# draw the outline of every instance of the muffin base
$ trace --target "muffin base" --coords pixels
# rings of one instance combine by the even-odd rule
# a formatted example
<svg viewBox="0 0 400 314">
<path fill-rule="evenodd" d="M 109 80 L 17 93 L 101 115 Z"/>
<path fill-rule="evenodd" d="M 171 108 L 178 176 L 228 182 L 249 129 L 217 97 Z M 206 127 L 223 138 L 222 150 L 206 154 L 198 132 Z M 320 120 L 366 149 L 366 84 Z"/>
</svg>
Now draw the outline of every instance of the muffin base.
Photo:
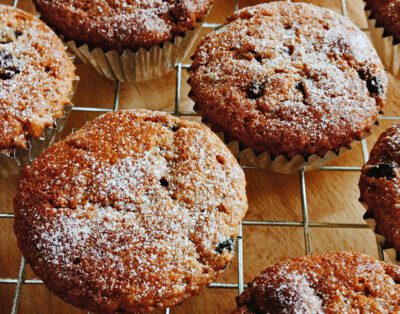
<svg viewBox="0 0 400 314">
<path fill-rule="evenodd" d="M 6 178 L 18 174 L 21 168 L 27 165 L 39 156 L 39 154 L 56 141 L 59 137 L 64 128 L 66 122 L 72 109 L 73 105 L 70 104 L 63 107 L 64 116 L 54 119 L 52 127 L 45 128 L 44 132 L 40 138 L 32 138 L 28 140 L 27 147 L 26 149 L 16 148 L 4 150 L 0 151 L 0 178 Z M 72 101 L 75 91 L 79 81 L 79 77 L 75 77 L 73 84 L 73 90 L 67 97 Z"/>
<path fill-rule="evenodd" d="M 384 236 L 378 233 L 377 234 L 376 228 L 377 224 L 375 219 L 371 217 L 370 213 L 369 212 L 368 205 L 360 199 L 360 202 L 365 209 L 366 211 L 363 217 L 364 220 L 373 231 L 375 234 L 377 241 L 381 246 L 383 250 L 390 249 L 394 249 L 394 246 L 388 242 Z M 396 252 L 396 261 L 400 261 L 400 252 Z"/>
<path fill-rule="evenodd" d="M 376 20 L 371 18 L 370 19 L 371 11 L 365 10 L 366 17 L 367 19 L 372 41 L 387 71 L 392 74 L 395 78 L 400 79 L 400 44 L 395 45 L 393 44 L 394 40 L 393 36 L 384 37 L 384 27 L 376 27 Z"/>
<path fill-rule="evenodd" d="M 28 142 L 28 149 L 20 149 L 20 148 L 8 150 L 3 150 L 0 154 L 0 178 L 6 178 L 18 174 L 21 168 L 33 161 L 44 150 L 55 142 L 64 128 L 67 119 L 73 106 L 69 105 L 64 107 L 64 115 L 61 117 L 54 120 L 53 127 L 44 129 L 42 137 L 38 138 L 31 138 Z"/>
<path fill-rule="evenodd" d="M 302 171 L 309 171 L 316 170 L 328 162 L 342 155 L 346 152 L 350 150 L 352 146 L 371 135 L 372 131 L 365 131 L 361 139 L 354 140 L 350 143 L 349 147 L 345 146 L 340 147 L 337 152 L 330 150 L 322 157 L 315 154 L 311 155 L 307 158 L 301 155 L 296 155 L 288 160 L 283 154 L 273 158 L 267 152 L 257 153 L 252 149 L 247 147 L 243 147 L 238 141 L 228 139 L 222 131 L 213 129 L 211 125 L 203 121 L 202 122 L 208 125 L 224 142 L 238 161 L 241 166 L 248 167 L 265 169 L 273 172 L 285 174 L 291 174 Z M 201 117 L 201 111 L 196 111 L 200 115 Z"/>
<path fill-rule="evenodd" d="M 340 156 L 351 149 L 347 147 L 341 147 L 338 153 L 333 151 L 329 151 L 322 157 L 318 155 L 314 154 L 308 157 L 307 159 L 300 155 L 297 155 L 288 160 L 284 155 L 280 155 L 275 158 L 273 158 L 266 152 L 258 154 L 249 148 L 240 149 L 240 145 L 238 141 L 224 141 L 233 154 L 239 161 L 240 165 L 247 167 L 252 167 L 264 169 L 278 173 L 287 174 L 291 174 L 302 171 L 309 171 L 316 170 L 328 162 Z M 354 140 L 351 145 L 360 141 Z M 223 133 L 220 137 L 224 138 Z"/>
<path fill-rule="evenodd" d="M 92 65 L 98 73 L 114 81 L 118 80 L 124 82 L 138 82 L 160 77 L 173 70 L 176 63 L 180 60 L 184 58 L 200 34 L 202 27 L 200 22 L 196 28 L 185 33 L 184 36 L 176 36 L 173 42 L 167 42 L 160 46 L 155 46 L 148 50 L 142 48 L 135 52 L 130 50 L 126 50 L 121 54 L 114 50 L 107 52 L 98 47 L 91 50 L 87 44 L 80 45 L 74 40 L 66 41 L 66 44 L 74 54 L 78 56 L 84 63 Z"/>
</svg>

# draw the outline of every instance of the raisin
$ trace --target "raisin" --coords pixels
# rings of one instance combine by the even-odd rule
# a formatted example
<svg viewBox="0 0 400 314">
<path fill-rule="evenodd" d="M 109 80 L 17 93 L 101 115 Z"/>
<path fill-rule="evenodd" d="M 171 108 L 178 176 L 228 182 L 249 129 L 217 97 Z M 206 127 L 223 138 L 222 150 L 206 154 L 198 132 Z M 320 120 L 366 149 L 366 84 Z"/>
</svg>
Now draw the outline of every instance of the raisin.
<svg viewBox="0 0 400 314">
<path fill-rule="evenodd" d="M 303 95 L 304 97 L 306 94 L 304 83 L 303 81 L 300 81 L 296 83 L 295 88 L 300 91 Z"/>
<path fill-rule="evenodd" d="M 261 83 L 260 83 L 255 80 L 252 81 L 247 89 L 247 97 L 250 99 L 257 99 L 263 96 L 264 91 L 264 87 L 268 79 L 266 79 Z"/>
<path fill-rule="evenodd" d="M 175 132 L 179 130 L 179 126 L 177 125 L 173 125 L 171 128 L 172 131 Z"/>
<path fill-rule="evenodd" d="M 12 78 L 16 75 L 20 73 L 20 69 L 17 63 L 12 54 L 4 50 L 0 50 L 0 79 L 4 80 L 8 80 Z"/>
<path fill-rule="evenodd" d="M 215 250 L 217 253 L 222 254 L 225 249 L 229 252 L 230 252 L 234 249 L 235 245 L 235 242 L 233 238 L 231 236 L 230 238 L 218 244 L 218 245 Z"/>
<path fill-rule="evenodd" d="M 372 95 L 380 95 L 384 93 L 384 91 L 381 80 L 379 78 L 375 77 L 372 77 L 367 80 L 367 87 L 369 91 Z"/>
<path fill-rule="evenodd" d="M 163 178 L 160 179 L 160 184 L 164 187 L 168 187 L 169 185 L 169 183 L 167 179 L 163 177 Z"/>
<path fill-rule="evenodd" d="M 375 165 L 370 168 L 366 173 L 367 178 L 368 177 L 377 178 L 385 178 L 389 180 L 390 180 L 396 177 L 396 169 L 394 165 L 393 164 L 381 163 L 382 164 Z"/>
<path fill-rule="evenodd" d="M 384 94 L 384 88 L 381 80 L 377 77 L 372 75 L 369 69 L 362 69 L 357 72 L 359 76 L 362 80 L 366 81 L 367 88 L 371 95 L 380 95 Z"/>
</svg>

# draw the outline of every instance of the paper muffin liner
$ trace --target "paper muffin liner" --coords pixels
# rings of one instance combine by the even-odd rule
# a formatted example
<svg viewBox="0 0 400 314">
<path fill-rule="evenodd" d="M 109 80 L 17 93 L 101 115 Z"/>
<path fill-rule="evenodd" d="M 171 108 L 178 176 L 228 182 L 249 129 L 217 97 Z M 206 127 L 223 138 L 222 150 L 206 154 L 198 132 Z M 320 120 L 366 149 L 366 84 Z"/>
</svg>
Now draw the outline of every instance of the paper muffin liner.
<svg viewBox="0 0 400 314">
<path fill-rule="evenodd" d="M 223 132 L 216 132 L 219 136 L 238 160 L 241 166 L 246 167 L 259 168 L 268 170 L 274 172 L 285 174 L 292 174 L 303 170 L 306 171 L 310 171 L 315 170 L 330 161 L 340 156 L 351 148 L 346 147 L 340 147 L 339 152 L 329 151 L 322 157 L 318 155 L 314 154 L 305 159 L 302 155 L 296 155 L 288 160 L 284 155 L 280 155 L 273 159 L 268 153 L 256 153 L 250 148 L 245 148 L 241 149 L 241 144 L 237 141 L 231 141 L 227 140 Z M 356 142 L 361 140 L 355 140 L 351 143 L 351 147 Z"/>
<path fill-rule="evenodd" d="M 384 27 L 376 27 L 376 20 L 371 18 L 370 19 L 371 11 L 365 10 L 372 41 L 387 71 L 393 75 L 398 79 L 400 79 L 400 44 L 394 45 L 394 40 L 393 36 L 388 36 L 384 37 Z"/>
<path fill-rule="evenodd" d="M 92 49 L 86 44 L 80 45 L 72 40 L 66 42 L 66 44 L 84 63 L 91 64 L 96 70 L 100 74 L 111 80 L 118 80 L 124 82 L 144 81 L 162 76 L 172 70 L 177 62 L 184 58 L 201 32 L 202 27 L 200 22 L 193 30 L 188 31 L 182 36 L 176 35 L 173 42 L 168 41 L 159 46 L 155 46 L 148 50 L 141 48 L 138 51 L 126 50 L 121 54 L 114 50 L 105 52 L 99 47 Z"/>
<path fill-rule="evenodd" d="M 63 130 L 68 117 L 72 109 L 73 105 L 69 104 L 63 107 L 64 114 L 62 117 L 54 119 L 52 127 L 45 128 L 41 137 L 39 138 L 32 138 L 28 139 L 27 147 L 26 149 L 18 148 L 0 150 L 0 178 L 6 178 L 18 174 L 21 168 L 31 163 L 39 154 L 56 141 Z M 73 81 L 73 90 L 67 97 L 72 101 L 77 85 L 79 81 L 79 77 L 75 77 Z"/>
<path fill-rule="evenodd" d="M 384 236 L 378 233 L 377 234 L 376 228 L 377 224 L 375 219 L 370 216 L 368 208 L 368 205 L 360 199 L 360 203 L 362 204 L 366 211 L 364 215 L 363 216 L 364 221 L 365 221 L 374 233 L 376 237 L 377 241 L 381 246 L 383 250 L 390 249 L 394 249 L 394 247 L 388 242 L 386 240 Z M 396 260 L 400 262 L 400 252 L 396 252 Z"/>
<path fill-rule="evenodd" d="M 274 172 L 285 174 L 292 174 L 303 170 L 306 171 L 310 171 L 315 170 L 330 161 L 340 156 L 351 149 L 353 145 L 372 134 L 372 130 L 365 131 L 361 139 L 356 139 L 351 142 L 349 146 L 343 146 L 339 148 L 338 152 L 331 150 L 326 153 L 323 157 L 315 154 L 311 155 L 307 158 L 305 158 L 301 155 L 296 155 L 288 160 L 285 155 L 279 155 L 273 159 L 267 152 L 259 153 L 254 152 L 251 148 L 245 147 L 235 140 L 229 140 L 222 131 L 213 129 L 209 123 L 201 121 L 210 127 L 221 139 L 225 143 L 232 153 L 238 160 L 240 165 L 244 167 L 248 167 L 265 169 Z M 195 111 L 202 117 L 201 111 L 197 110 Z M 188 95 L 194 100 L 191 96 L 192 92 Z M 194 107 L 196 109 L 196 103 Z M 376 122 L 373 127 L 377 124 Z"/>
</svg>

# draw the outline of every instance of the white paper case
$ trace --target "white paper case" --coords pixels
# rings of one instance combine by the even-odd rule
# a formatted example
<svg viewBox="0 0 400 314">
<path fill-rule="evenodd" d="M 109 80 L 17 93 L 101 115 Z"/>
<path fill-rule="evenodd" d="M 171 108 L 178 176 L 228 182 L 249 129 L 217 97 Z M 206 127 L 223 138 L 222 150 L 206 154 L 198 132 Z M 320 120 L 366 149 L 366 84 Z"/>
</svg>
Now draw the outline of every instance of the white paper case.
<svg viewBox="0 0 400 314">
<path fill-rule="evenodd" d="M 72 104 L 64 105 L 63 111 L 64 113 L 62 117 L 54 119 L 52 127 L 45 128 L 41 137 L 39 138 L 29 138 L 26 149 L 17 148 L 0 151 L 0 178 L 6 178 L 18 174 L 21 168 L 22 167 L 31 163 L 43 151 L 57 140 L 64 127 L 72 108 Z M 72 91 L 68 94 L 68 98 L 72 101 L 75 91 L 79 81 L 79 77 L 75 76 L 73 80 Z M 72 55 L 71 60 L 76 59 Z"/>
<path fill-rule="evenodd" d="M 394 45 L 393 36 L 384 37 L 384 27 L 376 27 L 376 20 L 369 18 L 371 11 L 365 10 L 372 41 L 386 69 L 389 72 L 396 77 L 400 79 L 400 44 Z"/>
<path fill-rule="evenodd" d="M 54 122 L 53 127 L 49 128 L 49 127 L 44 130 L 42 137 L 38 138 L 31 138 L 28 142 L 28 149 L 20 149 L 20 148 L 8 150 L 0 151 L 0 178 L 6 178 L 18 174 L 21 167 L 28 165 L 32 161 L 43 151 L 48 147 L 56 140 L 63 129 L 72 107 L 72 105 L 64 106 L 64 115 L 60 118 L 55 119 Z"/>
<path fill-rule="evenodd" d="M 230 150 L 238 160 L 241 166 L 248 167 L 253 167 L 265 169 L 278 173 L 289 174 L 298 172 L 302 170 L 309 171 L 317 169 L 329 161 L 334 159 L 350 149 L 344 147 L 340 148 L 339 153 L 336 153 L 332 151 L 327 152 L 323 158 L 315 154 L 310 156 L 306 161 L 302 155 L 296 155 L 288 161 L 285 156 L 281 155 L 278 156 L 273 160 L 268 153 L 257 154 L 252 149 L 248 148 L 241 150 L 238 141 L 232 141 L 230 142 L 226 142 L 226 144 Z M 220 135 L 223 140 L 223 132 Z"/>
<path fill-rule="evenodd" d="M 176 36 L 173 42 L 166 42 L 161 46 L 155 46 L 148 50 L 141 48 L 136 52 L 130 50 L 126 50 L 121 54 L 114 50 L 105 52 L 100 48 L 95 48 L 91 50 L 87 44 L 79 45 L 74 41 L 67 41 L 66 45 L 85 63 L 91 64 L 97 71 L 100 74 L 112 80 L 127 81 L 143 81 L 162 76 L 172 70 L 177 62 L 185 57 L 185 55 L 190 49 L 201 31 L 201 23 L 195 29 L 187 32 L 182 36 Z"/>
</svg>

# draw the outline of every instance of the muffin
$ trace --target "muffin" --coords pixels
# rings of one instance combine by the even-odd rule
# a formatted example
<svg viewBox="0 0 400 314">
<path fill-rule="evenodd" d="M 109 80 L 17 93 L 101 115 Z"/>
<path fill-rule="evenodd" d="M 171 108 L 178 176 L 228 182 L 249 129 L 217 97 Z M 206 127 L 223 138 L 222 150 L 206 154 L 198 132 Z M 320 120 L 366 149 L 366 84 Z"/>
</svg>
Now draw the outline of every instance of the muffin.
<svg viewBox="0 0 400 314">
<path fill-rule="evenodd" d="M 201 29 L 199 25 L 205 18 L 214 0 L 173 0 L 135 1 L 121 0 L 115 1 L 57 0 L 34 0 L 37 9 L 42 14 L 42 18 L 60 34 L 64 36 L 69 47 L 85 62 L 92 64 L 99 73 L 112 80 L 129 81 L 142 81 L 161 76 L 173 69 L 176 62 L 184 55 L 198 35 Z"/>
<path fill-rule="evenodd" d="M 104 313 L 119 312 L 139 313 L 172 306 L 197 293 L 218 277 L 232 260 L 239 226 L 247 209 L 244 174 L 234 157 L 216 135 L 200 124 L 184 121 L 167 114 L 142 110 L 131 110 L 103 115 L 48 149 L 24 171 L 15 200 L 15 231 L 19 246 L 27 262 L 51 291 L 73 305 L 91 311 Z"/>
<path fill-rule="evenodd" d="M 394 313 L 400 311 L 400 267 L 379 261 L 360 253 L 338 252 L 296 258 L 270 266 L 250 283 L 248 287 L 241 296 L 237 298 L 237 308 L 233 313 L 237 314 L 266 313 Z"/>
<path fill-rule="evenodd" d="M 380 60 L 368 39 L 350 20 L 331 11 L 305 3 L 273 2 L 240 10 L 228 18 L 224 27 L 206 36 L 196 50 L 190 76 L 191 96 L 195 102 L 195 110 L 201 114 L 204 122 L 210 124 L 214 130 L 223 132 L 227 141 L 235 140 L 259 157 L 254 160 L 255 165 L 281 172 L 288 172 L 320 166 L 323 162 L 339 154 L 343 148 L 350 148 L 351 143 L 364 137 L 376 121 L 386 99 L 387 77 Z"/>
<path fill-rule="evenodd" d="M 367 209 L 365 216 L 366 219 L 373 219 L 375 222 L 375 232 L 385 238 L 384 248 L 394 248 L 397 253 L 397 259 L 400 259 L 400 174 L 400 125 L 396 125 L 382 133 L 371 152 L 369 161 L 363 168 L 359 184 L 361 195 L 360 199 L 365 205 Z"/>
<path fill-rule="evenodd" d="M 400 79 L 400 2 L 397 0 L 364 0 L 366 4 L 365 8 L 372 40 L 387 70 L 397 78 Z"/>
<path fill-rule="evenodd" d="M 0 176 L 7 176 L 18 171 L 18 166 L 32 158 L 52 140 L 61 127 L 71 106 L 71 98 L 73 91 L 74 82 L 77 78 L 75 74 L 75 68 L 63 45 L 54 32 L 41 21 L 29 14 L 11 7 L 0 5 L 0 103 L 1 107 L 0 130 Z"/>
</svg>

